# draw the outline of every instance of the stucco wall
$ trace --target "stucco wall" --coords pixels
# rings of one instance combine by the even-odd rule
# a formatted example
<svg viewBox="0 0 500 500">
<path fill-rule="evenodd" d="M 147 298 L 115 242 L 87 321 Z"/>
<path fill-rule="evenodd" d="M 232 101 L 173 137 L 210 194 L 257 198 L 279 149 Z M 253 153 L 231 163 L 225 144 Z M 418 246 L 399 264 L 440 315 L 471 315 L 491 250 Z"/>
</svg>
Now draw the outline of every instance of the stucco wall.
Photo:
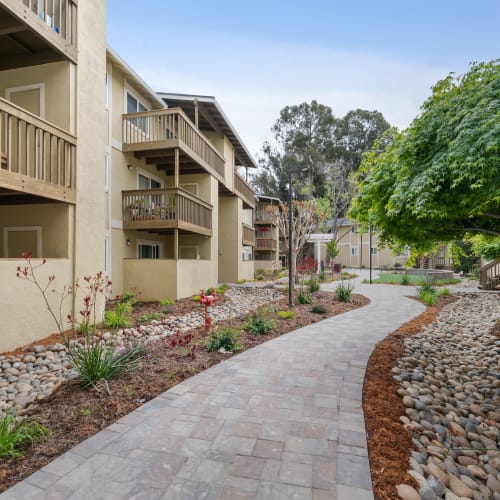
<svg viewBox="0 0 500 500">
<path fill-rule="evenodd" d="M 145 301 L 167 299 L 174 300 L 178 298 L 176 291 L 177 275 L 177 268 L 176 261 L 172 260 L 140 259 L 124 259 L 123 262 L 124 290 L 130 290 L 135 289 L 140 292 L 139 299 Z"/>
<path fill-rule="evenodd" d="M 57 327 L 44 304 L 42 296 L 34 285 L 16 277 L 16 266 L 25 266 L 25 259 L 6 259 L 0 261 L 1 290 L 0 311 L 0 318 L 2 318 L 2 325 L 0 339 L 0 352 L 4 352 L 37 340 L 57 331 Z M 72 284 L 72 264 L 70 259 L 51 259 L 36 271 L 42 284 L 47 283 L 48 276 L 55 275 L 57 280 L 50 286 L 61 290 L 64 285 Z M 57 312 L 59 306 L 58 295 L 49 293 L 49 300 Z M 71 308 L 71 300 L 67 300 L 63 309 L 63 319 Z M 33 265 L 39 264 L 40 260 L 34 258 Z"/>
<path fill-rule="evenodd" d="M 14 205 L 0 206 L 0 258 L 4 258 L 4 228 L 9 227 L 27 227 L 40 226 L 42 235 L 42 253 L 39 257 L 54 258 L 68 258 L 69 254 L 69 238 L 70 234 L 69 223 L 70 206 L 63 204 L 49 204 L 45 205 Z M 34 248 L 25 248 L 24 251 L 34 251 Z"/>
<path fill-rule="evenodd" d="M 239 262 L 241 259 L 241 240 L 242 236 L 241 221 L 238 208 L 242 201 L 235 197 L 219 197 L 219 225 L 221 229 L 218 236 L 219 244 L 219 254 L 218 258 L 219 268 L 219 282 L 236 282 L 239 278 Z"/>
</svg>

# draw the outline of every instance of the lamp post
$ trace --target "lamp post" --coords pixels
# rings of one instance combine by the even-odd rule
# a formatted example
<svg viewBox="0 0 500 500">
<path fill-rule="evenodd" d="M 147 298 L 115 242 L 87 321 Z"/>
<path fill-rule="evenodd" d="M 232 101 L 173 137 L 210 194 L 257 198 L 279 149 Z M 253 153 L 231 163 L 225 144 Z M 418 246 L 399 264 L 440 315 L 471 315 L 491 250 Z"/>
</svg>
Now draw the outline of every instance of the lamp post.
<svg viewBox="0 0 500 500">
<path fill-rule="evenodd" d="M 372 226 L 370 223 L 369 230 L 369 248 L 370 246 L 369 253 L 369 281 L 371 285 L 372 283 Z"/>
<path fill-rule="evenodd" d="M 293 254 L 292 246 L 293 244 L 293 237 L 292 224 L 293 220 L 292 207 L 292 172 L 290 168 L 289 178 L 288 201 L 289 220 L 288 221 L 289 226 L 288 229 L 288 255 L 289 279 L 288 302 L 289 308 L 293 308 L 293 289 L 294 281 L 292 260 Z"/>
</svg>

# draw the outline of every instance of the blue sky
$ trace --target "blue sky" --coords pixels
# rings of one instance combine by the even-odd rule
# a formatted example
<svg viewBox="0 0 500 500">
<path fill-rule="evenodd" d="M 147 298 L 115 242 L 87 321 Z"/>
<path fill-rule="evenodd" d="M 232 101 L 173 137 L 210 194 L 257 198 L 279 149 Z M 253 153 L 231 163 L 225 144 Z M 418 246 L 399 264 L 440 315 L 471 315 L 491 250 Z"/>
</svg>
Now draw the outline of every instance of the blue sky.
<svg viewBox="0 0 500 500">
<path fill-rule="evenodd" d="M 432 85 L 452 71 L 460 73 L 466 71 L 470 61 L 484 61 L 500 57 L 500 0 L 345 0 L 317 1 L 275 0 L 244 2 L 223 0 L 179 2 L 145 0 L 139 9 L 137 1 L 107 0 L 108 42 L 155 90 L 215 95 L 252 154 L 258 153 L 263 141 L 270 136 L 270 128 L 284 106 L 314 99 L 331 107 L 336 116 L 343 116 L 349 109 L 361 108 L 381 111 L 391 124 L 404 128 L 416 116 Z"/>
</svg>

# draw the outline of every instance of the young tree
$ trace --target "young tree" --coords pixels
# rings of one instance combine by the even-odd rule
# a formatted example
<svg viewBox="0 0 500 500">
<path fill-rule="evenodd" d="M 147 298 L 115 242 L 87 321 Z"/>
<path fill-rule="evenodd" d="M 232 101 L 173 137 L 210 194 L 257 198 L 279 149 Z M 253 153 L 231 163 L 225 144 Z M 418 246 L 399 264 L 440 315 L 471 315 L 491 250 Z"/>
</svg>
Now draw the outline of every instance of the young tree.
<svg viewBox="0 0 500 500">
<path fill-rule="evenodd" d="M 326 216 L 326 212 L 314 201 L 293 201 L 292 208 L 292 262 L 289 263 L 289 272 L 296 276 L 297 261 L 300 259 L 304 246 L 317 226 L 323 222 Z M 290 219 L 288 206 L 282 203 L 279 207 L 269 207 L 272 220 L 278 228 L 285 249 L 289 252 L 289 223 Z"/>
<path fill-rule="evenodd" d="M 369 155 L 362 163 L 368 162 L 368 175 L 362 182 L 350 214 L 359 221 L 377 226 L 383 240 L 391 244 L 408 244 L 421 249 L 429 248 L 435 241 L 449 241 L 462 238 L 466 233 L 481 233 L 500 236 L 500 60 L 487 63 L 473 63 L 468 73 L 459 77 L 451 75 L 434 85 L 432 96 L 422 105 L 422 112 L 402 134 L 394 134 L 392 143 L 382 152 Z"/>
</svg>

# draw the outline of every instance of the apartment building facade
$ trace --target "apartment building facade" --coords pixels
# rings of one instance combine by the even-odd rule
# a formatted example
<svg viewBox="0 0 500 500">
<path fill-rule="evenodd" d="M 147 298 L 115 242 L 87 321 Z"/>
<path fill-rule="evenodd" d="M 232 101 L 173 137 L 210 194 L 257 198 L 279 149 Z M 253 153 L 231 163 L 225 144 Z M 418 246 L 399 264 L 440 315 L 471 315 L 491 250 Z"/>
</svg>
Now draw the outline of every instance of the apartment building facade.
<svg viewBox="0 0 500 500">
<path fill-rule="evenodd" d="M 102 179 L 102 159 L 94 152 L 104 150 L 105 142 L 103 76 L 105 72 L 105 2 L 90 0 L 78 3 L 72 0 L 56 0 L 46 4 L 32 0 L 0 0 L 0 306 L 0 316 L 2 320 L 1 350 L 10 349 L 34 340 L 54 331 L 54 325 L 36 288 L 16 277 L 16 267 L 25 265 L 20 253 L 31 250 L 36 264 L 46 257 L 47 263 L 38 270 L 43 283 L 51 274 L 56 276 L 55 286 L 72 283 L 76 277 L 93 273 L 104 266 L 103 234 L 104 229 L 102 213 L 105 207 L 104 192 L 96 190 L 96 179 Z M 58 297 L 52 294 L 50 299 L 57 307 Z M 71 310 L 71 300 L 66 304 L 63 312 Z"/>
<path fill-rule="evenodd" d="M 280 237 L 278 228 L 272 214 L 273 210 L 279 210 L 280 200 L 273 197 L 257 195 L 257 203 L 254 214 L 255 238 L 255 270 L 259 269 L 263 269 L 268 272 L 280 269 Z"/>
<path fill-rule="evenodd" d="M 23 266 L 22 252 L 32 251 L 35 264 L 48 259 L 38 270 L 42 282 L 55 274 L 54 288 L 73 283 L 77 278 L 104 270 L 113 282 L 113 294 L 136 288 L 142 300 L 183 297 L 223 281 L 253 277 L 253 192 L 237 171 L 237 167 L 251 168 L 256 165 L 214 97 L 156 95 L 117 54 L 105 46 L 105 2 L 97 0 L 77 1 L 0 0 L 0 316 L 3 321 L 0 351 L 11 349 L 51 334 L 55 328 L 36 288 L 16 277 L 16 266 Z M 66 301 L 62 316 L 76 308 L 73 300 Z M 49 298 L 57 308 L 57 294 Z"/>
</svg>

